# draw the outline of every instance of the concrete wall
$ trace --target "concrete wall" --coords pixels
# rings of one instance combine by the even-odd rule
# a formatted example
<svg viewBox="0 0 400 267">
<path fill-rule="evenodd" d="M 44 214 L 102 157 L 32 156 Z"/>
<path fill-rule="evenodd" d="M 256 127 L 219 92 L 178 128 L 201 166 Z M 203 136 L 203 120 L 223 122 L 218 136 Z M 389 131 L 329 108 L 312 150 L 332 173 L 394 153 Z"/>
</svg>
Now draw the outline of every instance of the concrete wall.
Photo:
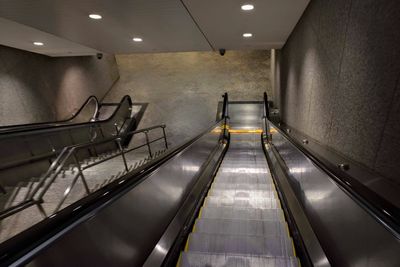
<svg viewBox="0 0 400 267">
<path fill-rule="evenodd" d="M 215 122 L 217 103 L 222 100 L 221 95 L 227 91 L 231 100 L 262 100 L 262 95 L 265 90 L 270 90 L 270 51 L 229 51 L 222 57 L 217 53 L 207 52 L 170 53 L 150 54 L 117 55 L 117 60 L 120 71 L 121 78 L 104 100 L 116 101 L 126 94 L 131 95 L 136 102 L 148 102 L 149 106 L 140 125 L 141 128 L 161 123 L 166 123 L 170 142 L 176 145 L 195 136 L 209 127 Z"/>
<path fill-rule="evenodd" d="M 118 78 L 118 70 L 114 56 L 106 54 L 101 61 L 94 57 L 76 57 L 54 58 L 7 47 L 0 45 L 0 94 L 1 98 L 0 109 L 0 125 L 19 124 L 54 120 L 67 118 L 82 105 L 88 96 L 93 95 L 102 98 Z"/>
<path fill-rule="evenodd" d="M 313 0 L 310 4 L 282 50 L 278 52 L 277 63 L 280 73 L 280 78 L 278 82 L 282 120 L 289 125 L 306 134 L 332 149 L 396 181 L 400 182 L 400 66 L 400 2 L 396 0 Z"/>
</svg>

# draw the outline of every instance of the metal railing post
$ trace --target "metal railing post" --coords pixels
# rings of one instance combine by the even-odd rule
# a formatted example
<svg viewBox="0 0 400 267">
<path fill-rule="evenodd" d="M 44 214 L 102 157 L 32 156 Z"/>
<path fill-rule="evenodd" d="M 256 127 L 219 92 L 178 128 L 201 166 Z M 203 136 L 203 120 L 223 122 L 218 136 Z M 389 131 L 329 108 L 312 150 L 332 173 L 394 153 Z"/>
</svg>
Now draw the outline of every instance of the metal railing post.
<svg viewBox="0 0 400 267">
<path fill-rule="evenodd" d="M 90 194 L 90 190 L 85 178 L 83 174 L 83 172 L 81 166 L 77 157 L 75 151 L 73 153 L 73 157 L 78 169 L 78 174 L 81 178 L 84 185 L 86 191 L 88 195 Z"/>
<path fill-rule="evenodd" d="M 130 171 L 129 170 L 126 159 L 125 155 L 124 150 L 122 147 L 121 143 L 121 139 L 119 137 L 117 140 L 117 144 L 122 156 L 126 172 Z"/>
<path fill-rule="evenodd" d="M 116 122 L 114 125 L 116 132 L 116 136 L 120 135 L 119 134 L 118 125 Z"/>
<path fill-rule="evenodd" d="M 149 141 L 148 132 L 147 130 L 145 131 L 144 132 L 146 140 L 146 145 L 147 145 L 150 158 L 152 158 L 152 154 L 151 147 Z"/>
<path fill-rule="evenodd" d="M 165 148 L 168 149 L 168 145 L 166 135 L 166 130 L 165 132 L 166 125 L 162 125 L 161 128 L 162 126 L 163 135 L 165 144 Z"/>
</svg>

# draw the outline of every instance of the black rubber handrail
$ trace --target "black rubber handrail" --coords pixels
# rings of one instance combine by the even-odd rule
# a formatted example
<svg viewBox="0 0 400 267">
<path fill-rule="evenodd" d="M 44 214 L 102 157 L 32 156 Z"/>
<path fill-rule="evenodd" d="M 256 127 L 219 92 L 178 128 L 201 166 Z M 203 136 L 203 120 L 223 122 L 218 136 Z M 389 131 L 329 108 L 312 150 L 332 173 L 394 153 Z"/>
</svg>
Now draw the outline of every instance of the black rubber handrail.
<svg viewBox="0 0 400 267">
<path fill-rule="evenodd" d="M 164 163 L 175 156 L 198 140 L 217 126 L 223 124 L 223 119 L 222 119 L 197 136 L 174 149 L 146 164 L 114 181 L 109 184 L 65 208 L 56 213 L 10 239 L 0 244 L 0 265 L 9 265 L 18 260 L 20 264 L 26 263 L 43 248 L 44 243 L 66 228 L 70 227 L 79 220 L 81 221 L 89 219 L 93 213 L 97 211 L 108 202 L 119 197 L 137 185 Z M 19 260 L 24 257 L 23 262 Z"/>
<path fill-rule="evenodd" d="M 67 119 L 57 121 L 53 121 L 41 122 L 24 124 L 10 125 L 0 126 L 0 133 L 4 131 L 6 131 L 9 133 L 14 131 L 18 131 L 23 129 L 30 128 L 45 127 L 66 123 L 75 119 L 86 106 L 86 105 L 92 101 L 95 101 L 96 105 L 96 114 L 94 114 L 94 117 L 96 117 L 98 112 L 99 108 L 100 105 L 97 97 L 91 94 L 81 106 L 76 113 L 69 118 Z"/>
<path fill-rule="evenodd" d="M 400 210 L 394 205 L 364 185 L 355 178 L 343 172 L 339 172 L 337 166 L 333 164 L 329 165 L 311 152 L 302 146 L 299 141 L 296 140 L 286 133 L 286 131 L 279 126 L 272 122 L 268 121 L 271 124 L 290 142 L 298 149 L 318 167 L 328 174 L 330 178 L 342 188 L 361 206 L 374 218 L 398 239 L 400 239 Z"/>
<path fill-rule="evenodd" d="M 0 131 L 0 137 L 4 135 L 19 134 L 21 133 L 41 131 L 52 129 L 56 129 L 63 128 L 67 129 L 69 128 L 73 128 L 86 125 L 96 125 L 108 122 L 112 120 L 118 113 L 122 105 L 126 100 L 131 108 L 132 105 L 132 101 L 130 96 L 129 95 L 125 95 L 121 100 L 117 107 L 114 111 L 112 115 L 108 118 L 104 120 L 96 121 L 92 122 L 88 122 L 69 124 L 59 124 L 61 125 L 56 124 L 49 126 L 42 127 L 38 128 L 28 129 L 30 128 L 12 131 Z"/>
</svg>

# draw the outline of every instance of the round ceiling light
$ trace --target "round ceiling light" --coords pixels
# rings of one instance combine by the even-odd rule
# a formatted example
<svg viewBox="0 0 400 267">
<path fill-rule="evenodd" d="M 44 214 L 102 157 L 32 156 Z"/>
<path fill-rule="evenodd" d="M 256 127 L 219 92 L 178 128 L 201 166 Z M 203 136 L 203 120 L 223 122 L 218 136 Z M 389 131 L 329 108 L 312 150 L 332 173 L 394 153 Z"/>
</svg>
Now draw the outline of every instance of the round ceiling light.
<svg viewBox="0 0 400 267">
<path fill-rule="evenodd" d="M 90 13 L 89 18 L 96 20 L 98 20 L 102 19 L 102 16 L 98 14 L 91 14 Z"/>
<path fill-rule="evenodd" d="M 32 43 L 36 46 L 42 46 L 45 44 L 42 42 L 38 42 L 36 41 Z"/>
<path fill-rule="evenodd" d="M 254 9 L 254 5 L 250 4 L 245 4 L 241 6 L 241 9 L 245 11 L 249 11 Z"/>
<path fill-rule="evenodd" d="M 243 36 L 245 38 L 249 38 L 253 36 L 253 34 L 251 33 L 244 33 Z"/>
<path fill-rule="evenodd" d="M 138 37 L 134 37 L 133 40 L 135 42 L 141 42 L 144 40 L 142 38 Z"/>
</svg>

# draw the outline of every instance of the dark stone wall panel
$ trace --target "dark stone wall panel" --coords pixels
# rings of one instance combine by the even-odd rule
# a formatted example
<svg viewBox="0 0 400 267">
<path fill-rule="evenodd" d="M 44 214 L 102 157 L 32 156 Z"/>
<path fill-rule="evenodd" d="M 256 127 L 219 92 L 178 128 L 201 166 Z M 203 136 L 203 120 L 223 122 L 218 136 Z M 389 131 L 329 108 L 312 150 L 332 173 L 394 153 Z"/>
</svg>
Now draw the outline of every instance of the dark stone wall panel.
<svg viewBox="0 0 400 267">
<path fill-rule="evenodd" d="M 375 169 L 380 173 L 385 176 L 390 178 L 400 184 L 399 172 L 400 162 L 400 83 L 398 82 L 397 90 L 396 91 L 396 95 L 393 99 L 393 104 L 386 123 L 384 132 L 381 143 L 378 150 L 377 157 L 375 163 Z"/>
<path fill-rule="evenodd" d="M 67 118 L 79 108 L 88 96 L 93 95 L 102 98 L 118 78 L 119 74 L 114 55 L 104 55 L 103 59 L 99 60 L 95 57 L 73 57 L 53 58 L 3 46 L 0 46 L 0 90 L 1 94 L 0 125 L 6 125 L 58 120 Z"/>
<path fill-rule="evenodd" d="M 400 2 L 393 0 L 376 1 L 372 0 L 312 0 L 283 48 L 279 53 L 278 62 L 280 77 L 281 117 L 284 122 L 311 137 L 331 149 L 377 172 L 400 182 L 400 169 L 395 167 L 400 163 L 399 127 L 400 121 L 398 108 L 400 100 L 398 96 L 400 88 L 396 86 L 400 76 Z"/>
</svg>

